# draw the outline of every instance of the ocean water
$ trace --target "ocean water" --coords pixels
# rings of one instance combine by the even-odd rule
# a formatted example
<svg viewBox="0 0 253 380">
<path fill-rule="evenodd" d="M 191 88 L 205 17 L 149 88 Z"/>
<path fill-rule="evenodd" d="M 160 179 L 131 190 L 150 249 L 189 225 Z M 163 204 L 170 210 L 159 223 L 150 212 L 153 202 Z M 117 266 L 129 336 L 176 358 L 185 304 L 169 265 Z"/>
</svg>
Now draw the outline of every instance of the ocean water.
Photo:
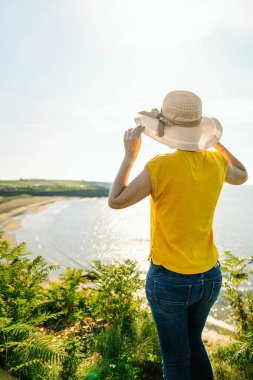
<svg viewBox="0 0 253 380">
<path fill-rule="evenodd" d="M 91 260 L 100 260 L 104 262 L 121 261 L 127 257 L 138 261 L 142 270 L 147 271 L 149 264 L 147 260 L 149 252 L 149 202 L 148 198 L 137 204 L 128 208 L 120 210 L 109 209 L 106 198 L 83 198 L 64 200 L 50 205 L 47 209 L 36 214 L 29 214 L 22 217 L 22 228 L 14 233 L 18 243 L 25 241 L 29 250 L 33 256 L 42 255 L 51 263 L 57 263 L 64 268 L 68 266 L 80 268 L 89 268 Z M 224 185 L 216 210 L 214 221 L 214 238 L 220 254 L 226 249 L 241 257 L 250 257 L 253 253 L 253 186 L 230 186 Z"/>
</svg>

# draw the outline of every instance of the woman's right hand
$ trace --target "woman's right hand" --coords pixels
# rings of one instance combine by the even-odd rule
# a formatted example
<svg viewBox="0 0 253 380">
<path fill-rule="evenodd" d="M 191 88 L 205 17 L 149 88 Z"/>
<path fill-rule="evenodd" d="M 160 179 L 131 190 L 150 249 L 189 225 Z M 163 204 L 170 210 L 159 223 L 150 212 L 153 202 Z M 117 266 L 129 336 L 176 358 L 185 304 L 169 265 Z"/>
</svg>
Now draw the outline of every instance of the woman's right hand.
<svg viewBox="0 0 253 380">
<path fill-rule="evenodd" d="M 125 155 L 128 159 L 134 160 L 137 158 L 141 145 L 141 134 L 145 127 L 139 126 L 138 127 L 130 129 L 127 130 L 124 135 L 124 139 Z"/>
</svg>

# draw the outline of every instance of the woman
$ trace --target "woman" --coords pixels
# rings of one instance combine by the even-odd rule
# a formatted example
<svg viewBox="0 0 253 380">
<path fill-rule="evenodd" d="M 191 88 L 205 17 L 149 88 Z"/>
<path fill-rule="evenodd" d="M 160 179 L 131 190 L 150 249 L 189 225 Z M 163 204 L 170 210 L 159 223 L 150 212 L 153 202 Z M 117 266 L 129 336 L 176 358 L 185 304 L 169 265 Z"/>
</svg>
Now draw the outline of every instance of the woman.
<svg viewBox="0 0 253 380">
<path fill-rule="evenodd" d="M 202 106 L 200 98 L 192 92 L 184 91 L 172 91 L 164 98 L 160 114 L 156 108 L 149 112 L 140 112 L 141 117 L 137 120 L 140 125 L 136 128 L 127 130 L 124 136 L 125 156 L 110 191 L 108 203 L 111 208 L 123 208 L 131 206 L 151 194 L 151 236 L 150 265 L 146 282 L 146 294 L 158 332 L 163 364 L 164 379 L 173 380 L 212 380 L 213 376 L 211 365 L 201 337 L 208 314 L 219 294 L 222 283 L 222 276 L 218 260 L 218 253 L 213 240 L 212 222 L 215 209 L 224 181 L 230 184 L 237 185 L 244 183 L 247 179 L 247 170 L 219 141 L 222 133 L 222 127 L 217 119 L 202 115 Z M 175 152 L 157 156 L 148 162 L 143 171 L 128 185 L 128 177 L 141 147 L 141 133 L 143 132 L 152 138 L 175 149 Z M 214 146 L 215 151 L 207 150 Z"/>
</svg>

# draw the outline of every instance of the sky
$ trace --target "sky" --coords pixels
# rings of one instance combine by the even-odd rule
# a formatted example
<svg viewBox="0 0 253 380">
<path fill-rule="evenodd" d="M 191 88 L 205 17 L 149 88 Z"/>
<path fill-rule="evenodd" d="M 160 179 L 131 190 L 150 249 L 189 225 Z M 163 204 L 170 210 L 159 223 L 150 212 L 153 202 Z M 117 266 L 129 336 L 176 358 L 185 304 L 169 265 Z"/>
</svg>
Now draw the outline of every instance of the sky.
<svg viewBox="0 0 253 380">
<path fill-rule="evenodd" d="M 124 155 L 123 139 L 124 131 L 135 126 L 134 121 L 138 111 L 161 107 L 162 101 L 167 93 L 174 90 L 190 90 L 199 95 L 202 100 L 204 114 L 216 117 L 221 122 L 224 131 L 221 141 L 248 169 L 249 177 L 248 183 L 253 185 L 253 25 L 252 20 L 253 0 L 155 0 L 0 0 L 0 134 L 1 138 L 0 161 L 0 179 L 36 178 L 89 180 L 112 182 Z M 141 150 L 133 169 L 130 179 L 141 171 L 148 160 L 158 154 L 169 152 L 169 148 L 143 136 Z"/>
</svg>

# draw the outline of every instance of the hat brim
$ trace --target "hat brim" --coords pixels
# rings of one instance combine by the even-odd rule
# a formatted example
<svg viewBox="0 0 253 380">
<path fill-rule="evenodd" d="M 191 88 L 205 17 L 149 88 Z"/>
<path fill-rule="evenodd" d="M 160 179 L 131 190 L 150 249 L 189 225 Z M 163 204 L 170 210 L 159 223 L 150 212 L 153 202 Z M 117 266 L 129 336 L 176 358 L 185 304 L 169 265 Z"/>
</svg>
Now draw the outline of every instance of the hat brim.
<svg viewBox="0 0 253 380">
<path fill-rule="evenodd" d="M 164 136 L 162 137 L 157 136 L 156 133 L 159 122 L 156 118 L 144 115 L 140 115 L 141 117 L 142 124 L 145 128 L 143 133 L 155 140 L 174 149 L 178 149 L 192 151 L 208 149 L 217 143 L 221 137 L 222 133 L 222 127 L 219 121 L 213 117 L 203 116 L 200 121 L 196 123 L 196 126 L 192 126 L 188 127 L 176 125 L 168 125 L 164 127 Z"/>
</svg>

